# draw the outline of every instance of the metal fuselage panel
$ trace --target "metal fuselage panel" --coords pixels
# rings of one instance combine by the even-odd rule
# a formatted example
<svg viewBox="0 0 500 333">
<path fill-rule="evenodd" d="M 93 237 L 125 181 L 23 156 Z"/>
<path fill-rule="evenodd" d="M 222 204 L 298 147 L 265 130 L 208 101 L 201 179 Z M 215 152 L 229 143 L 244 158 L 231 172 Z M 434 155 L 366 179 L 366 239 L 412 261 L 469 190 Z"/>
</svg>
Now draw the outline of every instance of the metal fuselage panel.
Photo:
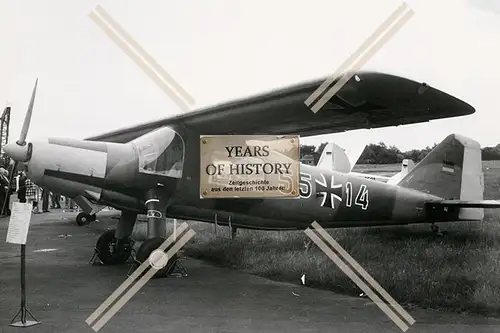
<svg viewBox="0 0 500 333">
<path fill-rule="evenodd" d="M 352 176 L 346 174 L 305 165 L 301 165 L 300 190 L 300 199 L 200 199 L 199 194 L 199 155 L 199 134 L 184 133 L 186 156 L 183 176 L 166 213 L 172 217 L 198 220 L 223 224 L 231 220 L 232 225 L 251 228 L 272 229 L 304 229 L 313 221 L 317 221 L 328 227 L 340 227 L 416 223 L 426 221 L 424 206 L 425 201 L 441 199 L 431 195 L 379 182 Z"/>
<path fill-rule="evenodd" d="M 367 180 L 332 171 L 319 171 L 313 167 L 301 165 L 300 198 L 294 199 L 202 199 L 198 198 L 187 202 L 174 198 L 174 203 L 170 211 L 175 218 L 182 214 L 184 218 L 200 219 L 213 222 L 218 213 L 218 223 L 223 224 L 231 218 L 232 225 L 276 229 L 297 229 L 306 228 L 312 221 L 316 221 L 327 227 L 369 226 L 375 225 L 417 223 L 426 221 L 424 202 L 439 198 L 419 192 L 375 181 Z"/>
</svg>

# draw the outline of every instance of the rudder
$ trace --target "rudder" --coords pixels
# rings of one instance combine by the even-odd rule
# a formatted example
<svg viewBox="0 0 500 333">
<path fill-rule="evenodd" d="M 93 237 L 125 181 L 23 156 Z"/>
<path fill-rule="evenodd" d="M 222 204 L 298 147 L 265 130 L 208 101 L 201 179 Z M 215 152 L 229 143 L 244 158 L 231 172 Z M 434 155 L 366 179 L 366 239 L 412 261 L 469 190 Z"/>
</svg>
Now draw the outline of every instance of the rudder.
<svg viewBox="0 0 500 333">
<path fill-rule="evenodd" d="M 484 188 L 484 178 L 482 170 L 481 149 L 480 144 L 476 141 L 466 137 L 456 134 L 452 134 L 448 136 L 436 147 L 401 180 L 398 184 L 400 186 L 413 189 L 440 197 L 444 199 L 463 200 L 483 200 Z M 461 208 L 459 218 L 462 220 L 481 220 L 485 214 L 483 208 Z"/>
<path fill-rule="evenodd" d="M 345 173 L 349 173 L 352 168 L 348 157 L 342 148 L 335 144 L 336 143 L 331 142 L 326 145 L 318 162 L 317 167 L 322 169 L 329 170 L 333 170 Z"/>
<path fill-rule="evenodd" d="M 318 161 L 317 166 L 319 168 L 329 170 L 333 170 L 345 173 L 349 173 L 357 162 L 358 161 L 366 146 L 366 144 L 362 145 L 358 144 L 351 145 L 351 147 L 344 149 L 332 142 L 329 142 L 325 147 Z"/>
</svg>

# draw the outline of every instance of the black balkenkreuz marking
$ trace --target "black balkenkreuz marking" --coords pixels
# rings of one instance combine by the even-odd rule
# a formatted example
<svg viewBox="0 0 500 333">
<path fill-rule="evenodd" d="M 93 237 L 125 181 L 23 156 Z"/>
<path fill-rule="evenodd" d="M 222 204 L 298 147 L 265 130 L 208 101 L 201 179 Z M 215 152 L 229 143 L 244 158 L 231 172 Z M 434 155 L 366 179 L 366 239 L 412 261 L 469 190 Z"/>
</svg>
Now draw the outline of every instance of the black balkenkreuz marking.
<svg viewBox="0 0 500 333">
<path fill-rule="evenodd" d="M 318 196 L 322 196 L 322 200 L 321 205 L 323 207 L 327 207 L 333 209 L 335 208 L 335 200 L 342 201 L 342 184 L 334 184 L 334 176 L 330 176 L 330 182 L 328 183 L 324 175 L 320 173 L 321 177 L 321 180 L 315 179 L 316 184 L 317 184 L 316 188 L 316 192 Z"/>
</svg>

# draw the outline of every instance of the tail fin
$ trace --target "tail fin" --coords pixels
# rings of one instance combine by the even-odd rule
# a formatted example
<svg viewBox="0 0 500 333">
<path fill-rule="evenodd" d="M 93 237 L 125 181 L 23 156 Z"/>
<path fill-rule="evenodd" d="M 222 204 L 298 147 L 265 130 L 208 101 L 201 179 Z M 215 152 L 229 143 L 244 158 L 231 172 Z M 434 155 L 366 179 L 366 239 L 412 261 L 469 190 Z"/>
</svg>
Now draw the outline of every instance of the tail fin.
<svg viewBox="0 0 500 333">
<path fill-rule="evenodd" d="M 354 166 L 355 166 L 362 154 L 366 147 L 366 144 L 354 144 L 349 147 L 345 148 L 345 150 L 344 150 L 351 165 L 351 171 Z"/>
<path fill-rule="evenodd" d="M 326 145 L 318 162 L 317 167 L 328 170 L 333 170 L 346 173 L 349 173 L 357 162 L 363 151 L 366 145 L 360 146 L 360 145 L 351 147 L 351 148 L 344 149 L 332 142 L 331 142 Z"/>
<path fill-rule="evenodd" d="M 402 162 L 402 168 L 401 172 L 406 176 L 410 171 L 412 171 L 415 166 L 415 164 L 413 160 L 409 159 L 404 159 Z"/>
<path fill-rule="evenodd" d="M 452 134 L 447 137 L 405 176 L 398 184 L 399 186 L 413 189 L 440 197 L 447 200 L 453 200 L 472 201 L 483 200 L 484 186 L 484 178 L 482 170 L 481 151 L 480 144 L 472 139 L 456 134 Z M 469 219 L 474 220 L 483 218 L 485 211 L 481 208 L 461 208 L 460 219 Z"/>
<path fill-rule="evenodd" d="M 387 182 L 389 184 L 399 184 L 399 183 L 415 166 L 415 164 L 413 160 L 409 159 L 403 159 L 402 164 L 401 171 L 390 178 Z"/>
<path fill-rule="evenodd" d="M 316 166 L 319 168 L 326 170 L 332 170 L 330 169 L 333 165 L 332 148 L 333 143 L 328 143 L 324 148 Z"/>
</svg>

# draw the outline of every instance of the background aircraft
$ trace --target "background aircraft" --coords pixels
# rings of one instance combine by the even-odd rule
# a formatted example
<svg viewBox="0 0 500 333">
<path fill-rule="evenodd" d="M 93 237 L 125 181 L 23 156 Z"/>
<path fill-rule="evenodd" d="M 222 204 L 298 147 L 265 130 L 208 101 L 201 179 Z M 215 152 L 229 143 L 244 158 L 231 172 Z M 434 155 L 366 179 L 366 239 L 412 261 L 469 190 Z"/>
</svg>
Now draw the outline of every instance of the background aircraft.
<svg viewBox="0 0 500 333">
<path fill-rule="evenodd" d="M 316 166 L 321 169 L 334 170 L 341 172 L 347 173 L 352 172 L 352 169 L 358 161 L 366 146 L 366 144 L 355 143 L 351 145 L 347 148 L 343 148 L 339 146 L 333 142 L 329 142 L 324 148 Z"/>
<path fill-rule="evenodd" d="M 305 229 L 315 220 L 325 228 L 426 223 L 449 221 L 482 220 L 484 207 L 500 207 L 499 201 L 483 201 L 481 154 L 478 142 L 456 135 L 450 135 L 421 161 L 397 186 L 353 176 L 347 173 L 300 165 L 300 199 L 200 199 L 200 135 L 261 134 L 274 135 L 293 134 L 307 136 L 365 128 L 393 126 L 471 114 L 476 111 L 465 102 L 427 85 L 404 78 L 381 73 L 362 72 L 356 74 L 318 113 L 314 113 L 303 103 L 324 80 L 316 80 L 245 99 L 81 140 L 51 138 L 44 142 L 25 143 L 36 90 L 35 86 L 19 141 L 4 146 L 4 150 L 14 161 L 26 164 L 29 178 L 40 186 L 85 203 L 81 208 L 90 215 L 102 206 L 110 206 L 122 211 L 116 230 L 107 231 L 97 241 L 98 256 L 104 264 L 125 263 L 131 252 L 130 236 L 138 214 L 148 214 L 147 240 L 143 242 L 136 254 L 137 261 L 143 261 L 164 241 L 166 234 L 164 217 L 201 221 L 226 225 L 231 221 L 232 227 L 277 230 Z"/>
<path fill-rule="evenodd" d="M 369 173 L 352 172 L 352 169 L 356 164 L 360 157 L 366 145 L 362 145 L 358 144 L 346 149 L 340 147 L 333 142 L 329 142 L 325 147 L 318 161 L 317 167 L 322 169 L 333 170 L 350 174 L 350 175 L 372 180 L 380 181 L 391 184 L 396 184 L 408 174 L 408 172 L 412 170 L 416 163 L 409 159 L 404 159 L 401 164 L 402 166 L 400 172 L 390 177 Z"/>
</svg>

